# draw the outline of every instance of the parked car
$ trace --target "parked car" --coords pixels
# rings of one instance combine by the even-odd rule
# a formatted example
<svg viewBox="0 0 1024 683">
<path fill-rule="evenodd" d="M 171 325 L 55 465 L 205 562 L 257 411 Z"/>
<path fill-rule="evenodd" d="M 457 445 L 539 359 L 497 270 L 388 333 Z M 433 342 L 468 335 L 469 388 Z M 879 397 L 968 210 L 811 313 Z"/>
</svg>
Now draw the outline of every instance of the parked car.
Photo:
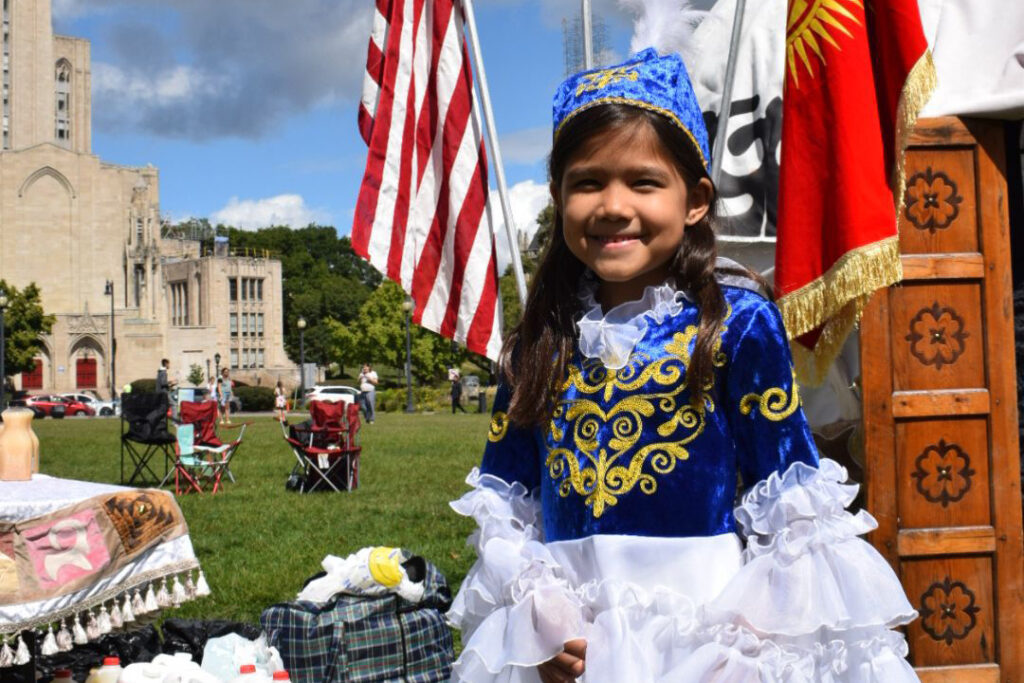
<svg viewBox="0 0 1024 683">
<path fill-rule="evenodd" d="M 57 395 L 37 395 L 24 398 L 24 405 L 34 410 L 38 418 L 48 416 L 57 418 L 79 416 L 90 416 L 95 414 L 92 408 L 84 403 Z"/>
<path fill-rule="evenodd" d="M 352 403 L 357 401 L 360 391 L 352 387 L 343 385 L 317 385 L 307 390 L 304 399 L 306 406 L 311 401 L 316 400 L 330 402 L 337 402 Z"/>
<path fill-rule="evenodd" d="M 102 416 L 112 416 L 120 414 L 120 405 L 119 400 L 102 400 L 93 393 L 67 393 L 60 396 L 76 401 L 80 402 L 92 408 L 94 414 Z"/>
</svg>

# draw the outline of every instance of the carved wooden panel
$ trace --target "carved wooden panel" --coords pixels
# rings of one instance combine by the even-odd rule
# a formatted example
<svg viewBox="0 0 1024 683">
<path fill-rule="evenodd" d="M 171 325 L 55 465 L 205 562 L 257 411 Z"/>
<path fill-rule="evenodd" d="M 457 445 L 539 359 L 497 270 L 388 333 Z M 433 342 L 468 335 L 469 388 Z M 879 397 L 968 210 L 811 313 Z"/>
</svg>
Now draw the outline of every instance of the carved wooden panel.
<svg viewBox="0 0 1024 683">
<path fill-rule="evenodd" d="M 907 154 L 906 189 L 904 205 L 899 215 L 901 253 L 910 254 L 944 252 L 977 252 L 979 248 L 975 194 L 974 153 L 972 149 L 949 150 L 910 149 Z"/>
<path fill-rule="evenodd" d="M 918 610 L 920 617 L 908 627 L 908 640 L 915 653 L 915 659 L 923 659 L 934 665 L 987 663 L 995 661 L 994 636 L 994 604 L 992 594 L 992 566 L 988 557 L 956 557 L 939 559 L 914 560 L 903 563 L 903 581 L 912 605 Z"/>
<path fill-rule="evenodd" d="M 954 283 L 935 284 L 909 283 L 891 292 L 891 317 L 895 390 L 912 390 L 985 387 L 981 295 L 979 283 Z"/>
<path fill-rule="evenodd" d="M 898 458 L 898 506 L 901 529 L 936 527 L 991 525 L 989 486 L 987 419 L 982 417 L 956 419 L 900 421 L 896 425 L 896 439 Z"/>
<path fill-rule="evenodd" d="M 1022 530 L 1008 216 L 1002 124 L 946 118 L 919 122 L 905 158 L 907 193 L 899 214 L 904 281 L 876 294 L 865 310 L 860 330 L 865 440 L 866 504 L 880 525 L 869 538 L 899 574 L 909 598 L 921 616 L 907 628 L 910 659 L 926 682 L 1024 682 L 1024 534 Z"/>
</svg>

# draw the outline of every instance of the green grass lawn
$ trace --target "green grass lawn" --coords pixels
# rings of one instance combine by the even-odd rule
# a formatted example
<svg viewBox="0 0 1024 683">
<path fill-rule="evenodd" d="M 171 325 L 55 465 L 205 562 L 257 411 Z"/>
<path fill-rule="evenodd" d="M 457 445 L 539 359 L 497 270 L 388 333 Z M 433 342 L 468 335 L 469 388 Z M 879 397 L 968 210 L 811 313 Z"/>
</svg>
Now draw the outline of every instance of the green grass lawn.
<svg viewBox="0 0 1024 683">
<path fill-rule="evenodd" d="M 320 561 L 328 554 L 344 556 L 367 545 L 404 546 L 434 563 L 445 573 L 454 593 L 475 558 L 465 543 L 474 523 L 453 513 L 446 503 L 465 491 L 464 476 L 479 460 L 487 433 L 487 415 L 461 415 L 379 414 L 375 424 L 363 426 L 360 486 L 355 492 L 296 494 L 283 486 L 295 459 L 281 435 L 280 427 L 267 415 L 241 417 L 252 422 L 231 468 L 238 480 L 216 495 L 187 495 L 178 498 L 189 527 L 193 545 L 212 590 L 212 596 L 187 603 L 168 616 L 206 619 L 219 618 L 257 623 L 260 612 L 269 605 L 294 598 L 307 578 L 320 570 Z M 58 477 L 110 483 L 119 483 L 119 420 L 78 418 L 62 420 L 37 420 L 32 424 L 41 441 L 41 472 Z"/>
</svg>

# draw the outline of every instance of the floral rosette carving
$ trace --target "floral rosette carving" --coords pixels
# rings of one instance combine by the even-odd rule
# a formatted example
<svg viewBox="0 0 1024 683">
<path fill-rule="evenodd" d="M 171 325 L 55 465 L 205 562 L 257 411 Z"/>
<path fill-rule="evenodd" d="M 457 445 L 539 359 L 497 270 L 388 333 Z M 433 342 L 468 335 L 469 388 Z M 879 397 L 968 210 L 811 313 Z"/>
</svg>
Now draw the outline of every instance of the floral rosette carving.
<svg viewBox="0 0 1024 683">
<path fill-rule="evenodd" d="M 935 640 L 951 645 L 954 639 L 964 639 L 977 624 L 976 614 L 981 610 L 975 603 L 975 595 L 962 581 L 953 581 L 947 576 L 944 581 L 933 583 L 922 596 L 920 609 L 922 629 Z"/>
<path fill-rule="evenodd" d="M 931 307 L 922 308 L 910 322 L 910 332 L 904 338 L 911 343 L 910 353 L 924 365 L 933 365 L 939 370 L 944 365 L 953 364 L 965 351 L 965 340 L 970 334 L 964 330 L 964 319 L 951 307 L 940 307 L 936 301 Z"/>
<path fill-rule="evenodd" d="M 970 466 L 970 457 L 956 444 L 948 444 L 941 438 L 938 443 L 928 446 L 915 460 L 915 471 L 910 475 L 917 480 L 916 488 L 929 502 L 939 503 L 946 508 L 950 503 L 960 501 L 970 488 L 975 471 Z"/>
<path fill-rule="evenodd" d="M 933 234 L 939 230 L 946 229 L 957 218 L 963 197 L 958 194 L 956 183 L 943 172 L 935 172 L 929 167 L 923 172 L 916 173 L 908 179 L 905 195 L 904 215 L 917 229 L 926 230 Z"/>
</svg>

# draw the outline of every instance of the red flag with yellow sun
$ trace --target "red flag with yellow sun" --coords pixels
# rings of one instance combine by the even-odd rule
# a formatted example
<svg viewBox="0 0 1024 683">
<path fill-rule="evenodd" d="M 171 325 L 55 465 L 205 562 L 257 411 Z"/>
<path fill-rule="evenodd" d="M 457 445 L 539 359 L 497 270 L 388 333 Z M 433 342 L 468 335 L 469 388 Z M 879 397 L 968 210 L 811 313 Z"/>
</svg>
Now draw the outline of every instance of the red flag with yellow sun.
<svg viewBox="0 0 1024 683">
<path fill-rule="evenodd" d="M 935 84 L 934 69 L 923 32 L 916 0 L 788 0 L 788 11 L 775 283 L 780 308 L 793 344 L 799 375 L 812 382 L 821 379 L 859 317 L 862 307 L 872 292 L 901 280 L 896 207 L 901 203 L 903 190 L 902 156 L 907 136 Z"/>
</svg>

